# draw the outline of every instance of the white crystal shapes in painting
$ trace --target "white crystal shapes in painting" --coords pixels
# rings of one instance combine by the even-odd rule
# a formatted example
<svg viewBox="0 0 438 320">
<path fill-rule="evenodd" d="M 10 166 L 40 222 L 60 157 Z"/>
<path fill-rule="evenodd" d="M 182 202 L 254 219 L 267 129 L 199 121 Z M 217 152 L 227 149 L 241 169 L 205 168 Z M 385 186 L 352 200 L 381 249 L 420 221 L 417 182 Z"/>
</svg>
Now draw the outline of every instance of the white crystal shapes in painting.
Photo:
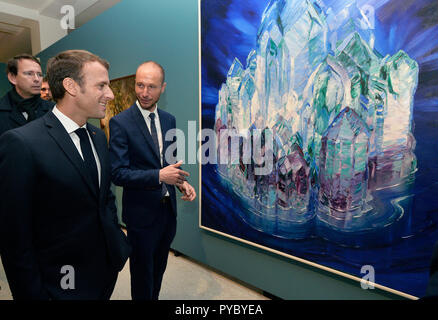
<svg viewBox="0 0 438 320">
<path fill-rule="evenodd" d="M 306 213 L 309 200 L 310 181 L 309 177 L 310 169 L 306 161 L 305 161 L 303 153 L 301 149 L 298 145 L 294 144 L 292 152 L 286 156 L 282 157 L 277 163 L 278 171 L 277 194 L 277 202 L 281 210 L 295 209 L 295 213 L 300 210 L 302 214 Z"/>
<path fill-rule="evenodd" d="M 229 107 L 228 108 L 231 112 L 230 111 L 231 117 L 231 126 L 239 129 L 239 125 L 242 114 L 242 108 L 239 102 L 239 89 L 242 79 L 243 74 L 244 72 L 243 67 L 239 60 L 236 58 L 233 63 L 228 72 L 226 84 L 228 89 L 228 96 L 226 100 Z"/>
<path fill-rule="evenodd" d="M 298 97 L 301 96 L 308 79 L 313 70 L 324 58 L 326 54 L 325 37 L 327 30 L 323 16 L 320 11 L 308 1 L 271 1 L 263 15 L 257 38 L 257 63 L 256 79 L 259 97 L 259 106 L 260 114 L 265 120 L 262 125 L 272 126 L 275 120 L 275 115 L 279 114 L 287 118 L 296 117 L 298 113 Z"/>
<path fill-rule="evenodd" d="M 374 21 L 365 15 L 354 1 L 338 12 L 320 5 L 318 0 L 271 0 L 264 12 L 258 30 L 256 48 L 249 53 L 245 68 L 236 58 L 219 93 L 219 99 L 216 109 L 216 126 L 238 130 L 271 130 L 274 139 L 273 162 L 274 171 L 265 177 L 254 175 L 251 179 L 254 200 L 249 209 L 263 221 L 264 212 L 269 212 L 269 224 L 278 224 L 264 228 L 262 222 L 254 227 L 267 230 L 279 236 L 288 236 L 287 228 L 294 228 L 297 222 L 304 223 L 317 214 L 319 218 L 336 228 L 352 230 L 349 226 L 360 226 L 360 223 L 345 223 L 350 219 L 358 219 L 367 214 L 382 217 L 374 212 L 372 200 L 375 192 L 409 183 L 416 169 L 415 142 L 412 132 L 413 102 L 418 80 L 418 64 L 403 51 L 385 57 L 375 49 Z M 228 174 L 221 173 L 224 179 L 233 180 L 231 169 Z M 245 181 L 249 175 L 240 176 Z"/>
<path fill-rule="evenodd" d="M 370 158 L 371 177 L 370 184 L 370 189 L 379 189 L 398 185 L 416 170 L 416 158 L 413 152 L 415 147 L 415 139 L 412 134 L 412 122 L 413 100 L 418 80 L 418 64 L 413 60 L 403 51 L 400 51 L 392 57 L 385 57 L 382 62 L 381 75 L 381 79 L 384 79 L 384 85 L 381 90 L 384 101 L 379 107 L 377 103 L 373 127 L 374 127 L 373 138 L 375 151 Z"/>
<path fill-rule="evenodd" d="M 370 134 L 366 124 L 357 114 L 355 111 L 348 107 L 339 113 L 322 138 L 319 182 L 320 180 L 319 205 L 319 209 L 333 218 L 332 221 L 338 226 L 343 226 L 345 220 L 350 220 L 353 215 L 360 216 L 366 203 L 368 176 L 368 155 Z"/>
<path fill-rule="evenodd" d="M 388 59 L 383 68 L 384 76 L 388 80 L 387 95 L 387 105 L 384 128 L 382 136 L 382 151 L 385 151 L 392 147 L 397 146 L 406 148 L 408 144 L 409 136 L 411 129 L 413 99 L 417 83 L 418 75 L 418 66 L 416 62 L 411 59 L 405 52 L 401 51 L 394 56 Z"/>
</svg>

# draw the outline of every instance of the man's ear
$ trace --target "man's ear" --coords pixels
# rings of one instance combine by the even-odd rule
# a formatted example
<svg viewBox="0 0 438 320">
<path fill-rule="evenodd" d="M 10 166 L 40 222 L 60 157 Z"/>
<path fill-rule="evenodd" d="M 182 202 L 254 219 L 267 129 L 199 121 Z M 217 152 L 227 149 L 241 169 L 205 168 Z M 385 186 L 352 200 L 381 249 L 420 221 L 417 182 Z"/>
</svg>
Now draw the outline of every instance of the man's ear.
<svg viewBox="0 0 438 320">
<path fill-rule="evenodd" d="M 167 83 L 165 81 L 162 85 L 161 92 L 161 94 L 164 93 Z"/>
<path fill-rule="evenodd" d="M 16 83 L 16 75 L 15 75 L 12 73 L 8 73 L 7 75 L 9 82 L 13 84 L 15 87 Z"/>
<path fill-rule="evenodd" d="M 64 78 L 63 82 L 63 86 L 67 93 L 72 96 L 76 96 L 77 92 L 77 85 L 75 81 L 71 78 L 67 77 L 68 78 Z"/>
</svg>

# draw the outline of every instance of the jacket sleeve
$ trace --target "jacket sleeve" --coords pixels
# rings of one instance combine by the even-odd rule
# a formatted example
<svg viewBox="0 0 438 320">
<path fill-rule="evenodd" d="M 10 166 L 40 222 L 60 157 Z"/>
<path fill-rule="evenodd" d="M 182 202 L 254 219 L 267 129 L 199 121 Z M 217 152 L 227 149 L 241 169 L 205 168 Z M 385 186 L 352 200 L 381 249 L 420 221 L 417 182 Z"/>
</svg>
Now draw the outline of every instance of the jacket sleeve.
<svg viewBox="0 0 438 320">
<path fill-rule="evenodd" d="M 159 173 L 160 169 L 154 169 L 144 170 L 132 168 L 129 155 L 129 137 L 124 127 L 112 117 L 109 124 L 110 134 L 109 148 L 112 176 L 112 180 L 115 185 L 134 188 L 160 188 L 159 179 Z"/>
<path fill-rule="evenodd" d="M 2 261 L 11 291 L 14 299 L 49 299 L 39 270 L 34 247 L 32 242 L 33 236 L 33 207 L 35 179 L 37 174 L 33 164 L 32 155 L 30 150 L 19 133 L 12 129 L 0 137 L 0 193 L 2 197 L 0 204 L 0 250 Z"/>
<path fill-rule="evenodd" d="M 106 207 L 108 219 L 103 223 L 107 223 L 107 227 L 103 229 L 106 234 L 106 238 L 108 246 L 108 253 L 113 265 L 117 271 L 121 271 L 127 260 L 132 250 L 127 238 L 119 226 L 117 214 L 117 209 L 115 203 L 115 197 L 110 187 L 108 190 L 108 195 L 106 201 Z"/>
</svg>

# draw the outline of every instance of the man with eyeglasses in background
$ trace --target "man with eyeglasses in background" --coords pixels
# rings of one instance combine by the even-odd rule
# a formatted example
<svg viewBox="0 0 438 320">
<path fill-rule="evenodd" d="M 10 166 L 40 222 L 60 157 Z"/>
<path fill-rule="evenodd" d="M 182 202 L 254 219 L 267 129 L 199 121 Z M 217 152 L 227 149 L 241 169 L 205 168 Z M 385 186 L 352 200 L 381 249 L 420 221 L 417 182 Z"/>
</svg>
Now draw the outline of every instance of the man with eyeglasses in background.
<svg viewBox="0 0 438 320">
<path fill-rule="evenodd" d="M 40 95 L 43 76 L 39 60 L 35 57 L 29 54 L 21 54 L 15 56 L 8 61 L 6 71 L 8 79 L 13 88 L 0 99 L 0 135 L 11 129 L 19 127 L 35 119 L 40 117 L 53 108 L 54 102 L 43 100 Z"/>
</svg>

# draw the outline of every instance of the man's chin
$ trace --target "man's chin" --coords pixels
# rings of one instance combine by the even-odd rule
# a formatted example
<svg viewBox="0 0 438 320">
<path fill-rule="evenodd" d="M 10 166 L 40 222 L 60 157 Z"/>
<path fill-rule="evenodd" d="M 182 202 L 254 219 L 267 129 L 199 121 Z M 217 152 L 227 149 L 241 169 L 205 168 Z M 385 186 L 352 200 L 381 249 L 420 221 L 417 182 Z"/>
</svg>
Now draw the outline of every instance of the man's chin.
<svg viewBox="0 0 438 320">
<path fill-rule="evenodd" d="M 142 109 L 150 111 L 155 105 L 156 104 L 140 104 L 140 105 Z"/>
<path fill-rule="evenodd" d="M 106 114 L 105 112 L 106 111 L 102 112 L 98 114 L 97 114 L 90 118 L 101 119 L 105 118 Z"/>
</svg>

